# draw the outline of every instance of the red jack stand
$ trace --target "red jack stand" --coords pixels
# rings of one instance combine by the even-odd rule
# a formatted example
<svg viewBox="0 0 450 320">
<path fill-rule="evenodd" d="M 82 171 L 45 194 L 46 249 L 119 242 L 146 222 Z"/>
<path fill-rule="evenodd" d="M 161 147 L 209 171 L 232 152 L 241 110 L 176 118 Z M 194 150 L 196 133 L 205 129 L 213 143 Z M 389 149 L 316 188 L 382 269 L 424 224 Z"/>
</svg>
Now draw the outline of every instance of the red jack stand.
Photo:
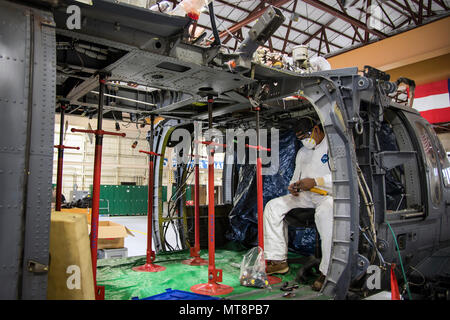
<svg viewBox="0 0 450 320">
<path fill-rule="evenodd" d="M 166 268 L 152 263 L 155 259 L 155 253 L 152 249 L 152 233 L 153 211 L 153 199 L 154 177 L 154 156 L 159 156 L 161 155 L 152 151 L 153 147 L 154 131 L 154 115 L 151 115 L 151 131 L 149 144 L 150 146 L 150 150 L 149 152 L 141 150 L 138 152 L 149 154 L 149 169 L 148 192 L 148 203 L 147 226 L 147 241 L 146 262 L 145 264 L 137 267 L 133 267 L 132 270 L 139 272 L 158 272 L 166 270 Z"/>
<path fill-rule="evenodd" d="M 195 177 L 194 202 L 195 220 L 195 244 L 193 248 L 190 248 L 190 255 L 192 259 L 182 261 L 183 264 L 194 266 L 198 266 L 207 265 L 209 261 L 200 258 L 200 224 L 199 219 L 200 221 L 199 215 L 200 217 L 199 208 L 199 180 L 198 145 L 199 144 L 195 143 L 195 165 L 194 169 Z"/>
<path fill-rule="evenodd" d="M 256 111 L 256 122 L 257 144 L 256 148 L 257 150 L 257 164 L 256 168 L 257 190 L 257 201 L 258 223 L 258 244 L 260 248 L 264 251 L 264 238 L 263 215 L 263 188 L 262 167 L 262 163 L 260 155 L 260 151 L 263 149 L 267 151 L 271 150 L 260 146 L 259 127 L 259 115 L 260 107 L 254 107 L 253 110 Z M 276 284 L 282 281 L 279 277 L 268 275 L 268 280 L 269 284 Z"/>
<path fill-rule="evenodd" d="M 105 288 L 102 286 L 97 286 L 96 276 L 97 262 L 98 234 L 99 212 L 100 190 L 101 170 L 103 135 L 112 135 L 126 137 L 125 133 L 108 132 L 103 130 L 102 129 L 104 94 L 106 79 L 105 74 L 101 73 L 99 76 L 99 94 L 98 113 L 97 130 L 85 130 L 72 128 L 71 131 L 76 132 L 91 133 L 95 134 L 96 140 L 94 160 L 93 186 L 92 205 L 91 226 L 90 241 L 92 265 L 96 300 L 104 300 Z"/>
<path fill-rule="evenodd" d="M 62 185 L 63 165 L 64 149 L 74 149 L 79 150 L 79 147 L 72 147 L 63 145 L 64 135 L 64 116 L 67 106 L 61 103 L 60 109 L 61 107 L 60 126 L 60 130 L 59 145 L 56 145 L 53 147 L 58 148 L 58 155 L 57 174 L 55 210 L 57 211 L 61 211 L 62 199 Z"/>
<path fill-rule="evenodd" d="M 209 253 L 208 266 L 208 283 L 204 283 L 192 286 L 190 290 L 195 293 L 207 295 L 225 295 L 230 293 L 234 290 L 231 286 L 219 284 L 218 282 L 222 282 L 222 270 L 216 269 L 215 264 L 215 218 L 214 195 L 214 149 L 211 150 L 208 156 L 208 249 Z M 214 100 L 210 94 L 208 100 L 209 129 L 212 129 L 212 105 Z"/>
</svg>

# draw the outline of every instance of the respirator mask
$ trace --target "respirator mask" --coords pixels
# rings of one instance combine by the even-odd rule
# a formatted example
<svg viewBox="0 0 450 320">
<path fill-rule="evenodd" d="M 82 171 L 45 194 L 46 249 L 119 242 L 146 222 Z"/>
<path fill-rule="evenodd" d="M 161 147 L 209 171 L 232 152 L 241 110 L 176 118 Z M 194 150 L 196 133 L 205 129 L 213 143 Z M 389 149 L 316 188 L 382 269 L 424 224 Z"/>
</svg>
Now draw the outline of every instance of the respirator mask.
<svg viewBox="0 0 450 320">
<path fill-rule="evenodd" d="M 312 132 L 308 132 L 302 135 L 301 137 L 307 135 L 308 137 L 301 139 L 301 141 L 304 147 L 308 149 L 313 149 L 315 148 L 317 144 L 314 138 L 313 137 L 314 131 L 315 133 L 315 128 L 313 128 Z"/>
</svg>

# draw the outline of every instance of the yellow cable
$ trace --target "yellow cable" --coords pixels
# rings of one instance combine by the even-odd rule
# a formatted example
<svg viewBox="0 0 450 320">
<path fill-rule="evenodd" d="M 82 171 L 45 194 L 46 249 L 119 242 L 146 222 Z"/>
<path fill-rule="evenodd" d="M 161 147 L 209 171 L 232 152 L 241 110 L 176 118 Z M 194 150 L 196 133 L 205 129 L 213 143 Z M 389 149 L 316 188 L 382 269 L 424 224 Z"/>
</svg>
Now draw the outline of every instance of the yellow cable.
<svg viewBox="0 0 450 320">
<path fill-rule="evenodd" d="M 148 234 L 137 230 L 128 229 L 133 232 L 137 232 L 143 234 L 143 235 L 147 235 Z"/>
</svg>

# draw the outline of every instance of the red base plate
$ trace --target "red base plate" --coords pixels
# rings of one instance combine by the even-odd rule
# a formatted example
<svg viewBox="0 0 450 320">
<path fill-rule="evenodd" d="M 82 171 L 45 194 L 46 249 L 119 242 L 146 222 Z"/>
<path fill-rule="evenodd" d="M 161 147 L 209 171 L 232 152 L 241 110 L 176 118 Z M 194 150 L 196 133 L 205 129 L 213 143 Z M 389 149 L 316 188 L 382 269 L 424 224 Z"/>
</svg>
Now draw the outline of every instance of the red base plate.
<svg viewBox="0 0 450 320">
<path fill-rule="evenodd" d="M 268 280 L 269 284 L 277 284 L 282 282 L 282 279 L 278 277 L 270 275 L 266 276 L 268 277 Z"/>
<path fill-rule="evenodd" d="M 192 292 L 205 295 L 225 295 L 230 293 L 234 290 L 231 286 L 214 283 L 203 283 L 205 284 L 200 284 L 192 286 L 190 289 Z"/>
<path fill-rule="evenodd" d="M 182 263 L 188 265 L 194 266 L 198 266 L 207 265 L 208 263 L 208 261 L 203 259 L 199 257 L 194 257 L 194 258 L 186 260 L 183 260 Z"/>
<path fill-rule="evenodd" d="M 105 287 L 103 286 L 96 286 L 95 295 L 95 300 L 105 300 Z"/>
<path fill-rule="evenodd" d="M 158 272 L 166 270 L 166 268 L 165 267 L 153 264 L 146 264 L 141 266 L 135 267 L 133 267 L 132 270 L 140 272 Z"/>
</svg>

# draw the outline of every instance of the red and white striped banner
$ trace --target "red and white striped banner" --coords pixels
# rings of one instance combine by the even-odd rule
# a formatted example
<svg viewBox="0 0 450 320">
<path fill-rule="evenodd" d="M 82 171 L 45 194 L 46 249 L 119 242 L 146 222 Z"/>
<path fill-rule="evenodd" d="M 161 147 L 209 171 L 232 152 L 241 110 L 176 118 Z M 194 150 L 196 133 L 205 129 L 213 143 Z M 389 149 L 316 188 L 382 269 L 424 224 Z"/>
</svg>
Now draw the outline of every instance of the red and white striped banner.
<svg viewBox="0 0 450 320">
<path fill-rule="evenodd" d="M 439 123 L 450 122 L 450 97 L 449 95 L 450 79 L 443 80 L 426 84 L 417 86 L 415 92 L 413 104 L 413 108 L 419 111 L 421 115 L 431 123 Z"/>
</svg>

